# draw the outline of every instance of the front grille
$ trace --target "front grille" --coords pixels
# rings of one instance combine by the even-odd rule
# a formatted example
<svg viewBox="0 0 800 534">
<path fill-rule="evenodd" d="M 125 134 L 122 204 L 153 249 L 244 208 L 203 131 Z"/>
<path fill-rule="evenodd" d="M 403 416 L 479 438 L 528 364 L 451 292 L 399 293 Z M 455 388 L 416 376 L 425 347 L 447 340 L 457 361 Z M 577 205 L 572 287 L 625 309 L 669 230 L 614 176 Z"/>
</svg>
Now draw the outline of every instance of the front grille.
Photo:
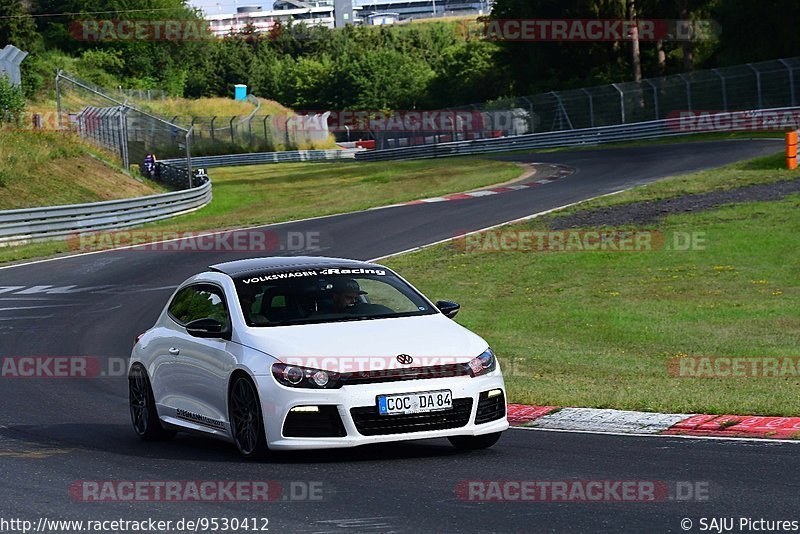
<svg viewBox="0 0 800 534">
<path fill-rule="evenodd" d="M 434 366 L 410 368 L 398 368 L 369 371 L 346 373 L 341 375 L 341 383 L 344 385 L 352 385 L 376 383 L 409 380 L 415 380 L 439 378 L 449 378 L 461 376 L 470 376 L 471 372 L 469 366 L 465 364 L 446 364 Z"/>
<path fill-rule="evenodd" d="M 457 428 L 466 426 L 469 421 L 473 403 L 472 398 L 462 398 L 453 400 L 453 409 L 446 411 L 416 414 L 396 415 L 380 415 L 376 406 L 351 408 L 350 412 L 359 433 L 366 436 L 406 433 Z"/>
<path fill-rule="evenodd" d="M 326 437 L 342 437 L 346 436 L 346 432 L 336 406 L 319 406 L 319 412 L 289 412 L 283 427 L 283 437 L 323 438 Z"/>
<path fill-rule="evenodd" d="M 502 394 L 489 398 L 488 391 L 480 393 L 475 422 L 475 424 L 481 424 L 503 418 L 506 414 L 506 406 L 504 394 Z"/>
</svg>

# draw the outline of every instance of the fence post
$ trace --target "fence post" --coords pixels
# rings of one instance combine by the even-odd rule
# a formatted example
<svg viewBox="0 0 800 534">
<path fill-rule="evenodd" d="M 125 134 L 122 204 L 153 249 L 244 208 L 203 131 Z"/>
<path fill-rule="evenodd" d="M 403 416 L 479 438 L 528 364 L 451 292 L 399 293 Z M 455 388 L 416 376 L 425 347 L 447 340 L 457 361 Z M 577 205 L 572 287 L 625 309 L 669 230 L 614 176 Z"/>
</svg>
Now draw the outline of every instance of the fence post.
<svg viewBox="0 0 800 534">
<path fill-rule="evenodd" d="M 688 111 L 693 111 L 693 106 L 691 94 L 691 83 L 689 79 L 682 73 L 678 76 L 686 83 L 686 94 Z"/>
<path fill-rule="evenodd" d="M 218 116 L 213 116 L 210 122 L 210 135 L 212 146 L 215 142 L 214 123 L 217 117 Z"/>
<path fill-rule="evenodd" d="M 529 107 L 530 117 L 530 123 L 531 133 L 535 133 L 535 117 L 533 103 L 528 97 L 524 96 L 520 98 L 527 102 Z"/>
<path fill-rule="evenodd" d="M 235 120 L 236 116 L 232 116 L 229 122 L 230 131 L 231 145 L 235 144 L 234 136 L 234 132 L 233 121 Z"/>
<path fill-rule="evenodd" d="M 264 136 L 265 140 L 265 144 L 269 143 L 269 137 L 268 133 L 267 120 L 269 119 L 269 115 L 265 115 L 263 122 Z"/>
<path fill-rule="evenodd" d="M 761 73 L 750 63 L 745 64 L 756 74 L 757 96 L 757 104 L 759 109 L 763 108 L 762 99 Z"/>
<path fill-rule="evenodd" d="M 728 112 L 728 102 L 727 93 L 726 80 L 724 76 L 718 71 L 719 70 L 715 68 L 711 69 L 721 80 L 722 95 L 723 101 L 723 111 Z"/>
<path fill-rule="evenodd" d="M 120 132 L 121 154 L 124 168 L 130 169 L 130 165 L 128 149 L 127 120 L 126 118 L 127 108 L 122 107 L 119 114 L 120 126 Z"/>
<path fill-rule="evenodd" d="M 193 177 L 191 157 L 190 142 L 190 136 L 193 135 L 194 126 L 192 125 L 186 133 L 185 141 L 186 155 L 186 165 L 188 173 L 188 181 L 189 189 L 193 189 Z"/>
<path fill-rule="evenodd" d="M 57 104 L 57 118 L 59 130 L 62 128 L 62 119 L 61 115 L 62 111 L 61 103 L 60 86 L 59 82 L 60 80 L 61 70 L 58 68 L 55 80 L 55 88 Z"/>
<path fill-rule="evenodd" d="M 658 90 L 655 84 L 649 79 L 645 79 L 643 80 L 652 87 L 653 91 L 654 104 L 655 116 L 655 120 L 659 120 L 660 116 L 658 94 Z"/>
<path fill-rule="evenodd" d="M 569 117 L 563 104 L 563 101 L 556 91 L 550 91 L 556 99 L 558 103 L 559 123 L 559 129 L 563 131 L 563 119 L 566 119 L 568 126 L 569 124 L 570 129 L 575 129 Z"/>
<path fill-rule="evenodd" d="M 785 59 L 778 60 L 786 67 L 789 72 L 790 94 L 791 102 L 790 106 L 796 106 L 796 95 L 795 90 L 794 75 L 793 73 L 794 69 L 790 65 Z"/>
<path fill-rule="evenodd" d="M 590 127 L 594 128 L 595 124 L 594 114 L 593 97 L 587 89 L 583 88 L 582 91 L 587 95 L 588 99 L 589 107 L 590 123 Z"/>
<path fill-rule="evenodd" d="M 619 87 L 617 83 L 611 85 L 619 92 L 620 96 L 621 118 L 621 124 L 626 124 L 626 119 L 624 99 L 624 93 Z"/>
</svg>

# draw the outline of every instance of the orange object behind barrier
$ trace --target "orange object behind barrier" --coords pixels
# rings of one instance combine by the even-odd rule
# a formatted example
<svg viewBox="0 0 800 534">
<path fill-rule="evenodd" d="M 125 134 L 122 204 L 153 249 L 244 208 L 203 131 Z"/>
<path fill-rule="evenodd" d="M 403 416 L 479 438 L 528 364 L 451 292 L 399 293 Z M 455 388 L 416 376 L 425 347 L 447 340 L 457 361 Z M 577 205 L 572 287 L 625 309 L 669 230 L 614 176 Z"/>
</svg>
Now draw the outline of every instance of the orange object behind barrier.
<svg viewBox="0 0 800 534">
<path fill-rule="evenodd" d="M 359 141 L 354 144 L 358 148 L 362 148 L 370 150 L 374 150 L 376 146 L 376 144 L 375 140 L 368 140 L 364 141 Z"/>
<path fill-rule="evenodd" d="M 798 168 L 798 131 L 786 133 L 786 159 L 787 169 L 794 170 Z"/>
</svg>

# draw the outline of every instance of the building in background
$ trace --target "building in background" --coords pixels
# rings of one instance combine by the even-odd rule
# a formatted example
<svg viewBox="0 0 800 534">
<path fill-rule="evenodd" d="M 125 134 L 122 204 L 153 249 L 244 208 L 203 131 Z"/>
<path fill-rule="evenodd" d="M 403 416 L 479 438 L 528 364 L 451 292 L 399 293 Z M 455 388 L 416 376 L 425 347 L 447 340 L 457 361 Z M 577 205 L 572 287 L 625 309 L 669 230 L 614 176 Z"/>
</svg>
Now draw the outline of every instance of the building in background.
<svg viewBox="0 0 800 534">
<path fill-rule="evenodd" d="M 335 27 L 339 28 L 351 24 L 355 24 L 355 12 L 352 0 L 334 0 Z"/>
<path fill-rule="evenodd" d="M 204 17 L 209 23 L 211 31 L 218 37 L 223 37 L 231 32 L 238 32 L 251 25 L 259 32 L 269 32 L 274 26 L 277 21 L 286 24 L 290 22 L 298 23 L 302 22 L 309 26 L 322 26 L 333 28 L 335 23 L 334 0 L 303 1 L 299 0 L 276 0 L 271 11 L 265 11 L 259 6 L 239 6 L 235 13 L 228 14 L 208 15 Z"/>
<path fill-rule="evenodd" d="M 390 25 L 399 22 L 399 13 L 372 13 L 367 15 L 363 20 L 367 25 L 375 26 L 382 25 Z"/>
<path fill-rule="evenodd" d="M 360 20 L 367 24 L 391 24 L 391 18 L 383 15 L 396 15 L 395 23 L 408 20 L 438 17 L 465 16 L 475 16 L 489 14 L 494 0 L 356 0 Z"/>
<path fill-rule="evenodd" d="M 250 24 L 259 32 L 269 32 L 276 22 L 287 23 L 304 23 L 309 26 L 342 27 L 351 24 L 379 25 L 390 24 L 416 19 L 457 16 L 473 16 L 489 14 L 494 0 L 294 0 L 276 0 L 271 10 L 264 10 L 259 6 L 239 5 L 233 14 L 209 14 L 205 17 L 215 35 L 222 37 L 230 33 L 240 31 Z"/>
</svg>

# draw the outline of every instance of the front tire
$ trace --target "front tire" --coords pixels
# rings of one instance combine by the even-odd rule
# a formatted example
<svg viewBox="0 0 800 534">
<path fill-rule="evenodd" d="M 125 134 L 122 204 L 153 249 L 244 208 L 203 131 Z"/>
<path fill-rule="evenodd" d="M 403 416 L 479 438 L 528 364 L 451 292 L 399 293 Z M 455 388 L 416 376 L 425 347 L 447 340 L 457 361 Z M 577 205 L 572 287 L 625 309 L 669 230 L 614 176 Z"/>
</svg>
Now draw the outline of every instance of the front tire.
<svg viewBox="0 0 800 534">
<path fill-rule="evenodd" d="M 477 450 L 490 448 L 498 441 L 501 435 L 501 432 L 494 433 L 476 436 L 453 436 L 448 438 L 451 444 L 459 450 Z"/>
<path fill-rule="evenodd" d="M 170 439 L 175 436 L 175 431 L 166 429 L 161 424 L 156 408 L 151 385 L 145 369 L 139 365 L 133 365 L 129 375 L 129 404 L 132 422 L 135 431 L 140 438 L 145 441 L 161 441 Z"/>
<path fill-rule="evenodd" d="M 255 460 L 267 457 L 269 451 L 266 438 L 260 402 L 255 386 L 250 378 L 243 375 L 237 375 L 233 380 L 229 395 L 229 417 L 232 436 L 235 444 L 241 455 L 247 459 Z"/>
</svg>

